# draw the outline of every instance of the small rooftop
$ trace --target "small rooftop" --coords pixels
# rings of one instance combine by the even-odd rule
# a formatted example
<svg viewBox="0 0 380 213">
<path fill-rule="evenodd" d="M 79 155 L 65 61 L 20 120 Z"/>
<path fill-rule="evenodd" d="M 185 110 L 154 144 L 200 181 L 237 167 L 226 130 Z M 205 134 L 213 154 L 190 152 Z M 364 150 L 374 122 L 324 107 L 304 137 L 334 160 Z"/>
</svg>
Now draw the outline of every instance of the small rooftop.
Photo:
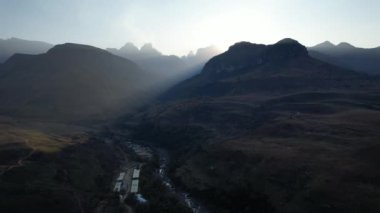
<svg viewBox="0 0 380 213">
<path fill-rule="evenodd" d="M 138 192 L 138 188 L 139 180 L 132 180 L 131 189 L 131 191 L 129 192 L 133 193 L 137 193 Z"/>
</svg>

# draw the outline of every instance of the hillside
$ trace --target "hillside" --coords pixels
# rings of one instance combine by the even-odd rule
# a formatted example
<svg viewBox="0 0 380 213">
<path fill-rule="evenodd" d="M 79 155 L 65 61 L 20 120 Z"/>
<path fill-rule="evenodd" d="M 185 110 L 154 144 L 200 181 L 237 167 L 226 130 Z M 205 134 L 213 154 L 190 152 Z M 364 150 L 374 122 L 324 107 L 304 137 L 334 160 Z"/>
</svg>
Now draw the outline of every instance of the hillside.
<svg viewBox="0 0 380 213">
<path fill-rule="evenodd" d="M 312 58 L 308 54 L 307 49 L 296 41 L 289 39 L 285 39 L 273 45 L 267 45 L 253 44 L 246 42 L 238 43 L 230 47 L 228 51 L 213 58 L 206 64 L 202 72 L 198 75 L 178 85 L 169 91 L 162 97 L 165 99 L 187 98 L 191 97 L 208 96 L 241 95 L 255 92 L 260 93 L 282 94 L 294 92 L 307 91 L 361 89 L 362 85 L 366 85 L 366 87 L 376 86 L 372 78 L 366 75 L 340 68 Z"/>
<path fill-rule="evenodd" d="M 12 38 L 8 39 L 0 39 L 0 64 L 4 62 L 13 55 L 17 53 L 30 54 L 39 54 L 44 53 L 49 49 L 53 47 L 54 46 L 50 44 L 45 42 L 24 40 L 17 38 Z"/>
<path fill-rule="evenodd" d="M 202 201 L 213 212 L 379 212 L 380 184 L 378 180 L 380 176 L 378 171 L 379 159 L 376 154 L 379 150 L 380 135 L 377 130 L 380 126 L 380 94 L 377 86 L 379 80 L 360 73 L 346 70 L 317 60 L 310 57 L 305 47 L 293 40 L 286 39 L 272 45 L 260 45 L 243 42 L 231 46 L 228 51 L 211 59 L 199 75 L 177 85 L 167 92 L 156 105 L 128 117 L 124 125 L 133 131 L 135 140 L 148 141 L 156 146 L 164 147 L 170 151 L 173 159 L 171 173 L 176 182 Z M 127 124 L 133 119 L 140 123 L 135 126 Z"/>
<path fill-rule="evenodd" d="M 310 55 L 315 58 L 344 68 L 377 75 L 380 74 L 380 47 L 374 48 L 363 48 L 355 47 L 348 43 L 343 42 L 337 45 L 335 45 L 327 41 L 312 47 L 308 48 Z"/>
<path fill-rule="evenodd" d="M 153 75 L 149 76 L 134 63 L 126 59 L 111 54 L 104 50 L 89 46 L 76 44 L 63 44 L 54 47 L 44 54 L 36 55 L 16 54 L 6 61 L 0 68 L 0 107 L 0 113 L 18 117 L 44 120 L 79 121 L 92 118 L 106 118 L 122 108 L 127 104 L 131 106 L 137 105 L 140 100 L 137 96 L 142 96 L 144 92 L 151 84 L 150 79 Z"/>
<path fill-rule="evenodd" d="M 112 180 L 114 171 L 118 166 L 117 150 L 93 135 L 85 132 L 86 129 L 78 127 L 69 131 L 64 127 L 65 131 L 49 131 L 34 127 L 16 119 L 0 116 L 0 210 L 7 213 L 36 212 L 44 213 L 57 212 L 71 213 L 84 211 L 89 212 L 94 210 L 109 192 L 109 184 Z M 50 123 L 44 123 L 43 125 L 50 128 L 58 124 Z"/>
</svg>

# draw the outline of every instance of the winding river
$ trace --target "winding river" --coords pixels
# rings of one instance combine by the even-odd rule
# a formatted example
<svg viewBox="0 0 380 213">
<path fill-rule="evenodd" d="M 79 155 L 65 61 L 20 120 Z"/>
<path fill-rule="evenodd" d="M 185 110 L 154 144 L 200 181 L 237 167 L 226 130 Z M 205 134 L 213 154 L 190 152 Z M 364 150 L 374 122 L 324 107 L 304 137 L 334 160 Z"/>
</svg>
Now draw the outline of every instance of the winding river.
<svg viewBox="0 0 380 213">
<path fill-rule="evenodd" d="M 186 192 L 180 189 L 176 188 L 172 181 L 168 176 L 167 171 L 168 164 L 170 159 L 168 153 L 164 150 L 160 149 L 156 149 L 156 152 L 159 157 L 160 161 L 160 165 L 159 174 L 160 177 L 163 182 L 172 193 L 176 194 L 179 199 L 190 208 L 191 208 L 194 213 L 209 213 L 200 203 L 193 198 Z"/>
</svg>

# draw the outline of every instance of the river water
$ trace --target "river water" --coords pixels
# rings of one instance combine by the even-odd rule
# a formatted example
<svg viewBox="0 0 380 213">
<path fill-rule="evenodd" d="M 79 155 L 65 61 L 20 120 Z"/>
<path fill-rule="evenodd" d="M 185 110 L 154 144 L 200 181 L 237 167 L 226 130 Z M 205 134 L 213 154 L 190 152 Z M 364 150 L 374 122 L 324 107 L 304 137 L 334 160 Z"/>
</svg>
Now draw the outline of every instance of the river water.
<svg viewBox="0 0 380 213">
<path fill-rule="evenodd" d="M 172 193 L 176 194 L 179 199 L 190 208 L 191 208 L 194 213 L 209 213 L 200 203 L 193 198 L 186 192 L 180 189 L 176 188 L 172 181 L 168 176 L 167 172 L 168 169 L 169 157 L 168 153 L 164 150 L 160 149 L 156 149 L 156 151 L 158 155 L 160 160 L 160 164 L 159 175 L 161 179 L 163 182 Z"/>
</svg>

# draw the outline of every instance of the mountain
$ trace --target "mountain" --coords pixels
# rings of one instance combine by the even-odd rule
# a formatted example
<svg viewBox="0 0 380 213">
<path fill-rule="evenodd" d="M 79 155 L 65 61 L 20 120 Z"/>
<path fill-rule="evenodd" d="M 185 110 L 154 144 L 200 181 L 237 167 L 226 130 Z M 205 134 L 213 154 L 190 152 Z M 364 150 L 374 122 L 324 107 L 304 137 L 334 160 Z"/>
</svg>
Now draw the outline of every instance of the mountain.
<svg viewBox="0 0 380 213">
<path fill-rule="evenodd" d="M 220 50 L 214 46 L 210 46 L 202 48 L 197 49 L 195 55 L 191 50 L 188 55 L 180 57 L 173 55 L 168 56 L 163 54 L 159 51 L 153 47 L 151 43 L 144 44 L 140 49 L 130 42 L 129 42 L 119 49 L 113 48 L 107 48 L 106 50 L 116 55 L 127 58 L 133 61 L 140 62 L 145 62 L 150 60 L 148 59 L 158 60 L 162 57 L 163 58 L 171 58 L 174 62 L 175 65 L 178 61 L 182 61 L 183 66 L 189 67 L 193 67 L 206 62 L 214 56 L 220 53 Z M 145 64 L 141 63 L 142 67 Z M 168 64 L 167 62 L 162 64 Z"/>
<path fill-rule="evenodd" d="M 42 55 L 15 54 L 3 64 L 0 64 L 0 212 L 20 213 L 25 211 L 42 213 L 49 212 L 65 213 L 84 212 L 120 212 L 119 206 L 125 207 L 109 186 L 114 182 L 114 173 L 127 164 L 131 166 L 136 158 L 129 153 L 125 138 L 115 138 L 106 131 L 104 127 L 120 115 L 131 112 L 135 106 L 139 107 L 158 92 L 157 84 L 162 77 L 153 72 L 146 71 L 130 60 L 91 46 L 67 43 L 55 46 Z M 163 208 L 162 212 L 192 212 L 182 206 L 170 192 L 166 192 L 159 181 L 144 175 L 151 171 L 145 167 L 140 177 L 140 189 L 145 192 L 145 188 L 154 192 L 157 199 L 149 197 L 149 207 L 156 211 Z M 141 50 L 147 54 L 155 54 L 148 45 Z M 149 184 L 145 184 L 145 180 L 159 186 L 158 189 Z"/>
<path fill-rule="evenodd" d="M 127 58 L 134 61 L 139 61 L 145 59 L 154 58 L 162 56 L 163 54 L 153 47 L 153 45 L 149 43 L 143 45 L 140 49 L 130 42 L 129 42 L 119 49 L 111 48 L 107 48 L 106 50 L 116 55 Z"/>
<path fill-rule="evenodd" d="M 153 105 L 125 118 L 119 126 L 123 132 L 132 131 L 132 140 L 141 141 L 169 150 L 171 158 L 170 171 L 171 178 L 212 212 L 353 212 L 380 212 L 379 198 L 380 174 L 379 169 L 380 134 L 377 130 L 380 126 L 380 105 L 379 78 L 341 68 L 310 57 L 306 48 L 293 39 L 284 39 L 272 45 L 253 44 L 248 42 L 240 42 L 233 45 L 226 52 L 214 57 L 207 62 L 201 73 L 173 87 Z"/>
<path fill-rule="evenodd" d="M 138 103 L 137 95 L 141 95 L 151 84 L 149 80 L 150 76 L 131 61 L 111 54 L 104 50 L 89 46 L 69 43 L 55 46 L 46 53 L 38 55 L 15 54 L 0 67 L 0 113 L 18 117 L 72 121 L 78 121 L 92 117 L 107 117 L 115 111 L 126 105 L 132 106 Z"/>
<path fill-rule="evenodd" d="M 349 69 L 363 72 L 371 74 L 380 74 L 380 47 L 374 48 L 359 48 L 345 42 L 339 43 L 337 46 L 328 41 L 322 43 L 312 47 L 308 48 L 310 55 L 313 57 L 329 63 Z"/>
<path fill-rule="evenodd" d="M 336 89 L 352 89 L 360 87 L 363 84 L 369 86 L 374 84 L 369 76 L 337 67 L 320 61 L 310 57 L 306 48 L 296 41 L 289 39 L 284 39 L 275 44 L 271 45 L 254 44 L 247 42 L 243 42 L 237 43 L 230 47 L 228 51 L 215 57 L 208 61 L 200 74 L 178 85 L 167 93 L 164 98 L 170 98 L 206 96 L 241 95 L 255 92 L 276 93 L 286 93 L 298 91 Z"/>
<path fill-rule="evenodd" d="M 8 39 L 0 39 L 0 63 L 2 63 L 8 59 L 8 58 L 17 53 L 32 54 L 37 54 L 44 53 L 53 46 L 54 45 L 52 45 L 48 43 L 37 41 L 33 41 L 25 40 L 17 38 L 12 38 Z"/>
<path fill-rule="evenodd" d="M 119 56 L 129 59 L 137 63 L 141 68 L 157 75 L 156 81 L 161 83 L 163 85 L 163 90 L 168 88 L 173 85 L 198 73 L 209 59 L 219 53 L 219 50 L 213 46 L 198 49 L 195 54 L 190 54 L 186 56 L 180 57 L 173 55 L 165 55 L 153 47 L 153 45 L 149 43 L 143 45 L 140 49 L 132 43 L 129 42 L 119 49 L 112 48 L 108 48 L 107 51 Z"/>
<path fill-rule="evenodd" d="M 144 45 L 139 49 L 132 43 L 129 42 L 119 49 L 111 48 L 105 49 L 113 54 L 114 54 L 124 58 L 129 59 L 133 61 L 138 64 L 141 68 L 155 75 L 157 84 L 161 84 L 163 90 L 169 87 L 173 84 L 178 82 L 182 80 L 186 74 L 186 64 L 178 57 L 173 55 L 169 56 L 163 54 L 153 47 L 153 45 L 149 43 Z"/>
<path fill-rule="evenodd" d="M 210 46 L 206 47 L 197 49 L 196 53 L 194 54 L 191 50 L 187 56 L 182 56 L 181 59 L 189 66 L 196 66 L 200 64 L 204 65 L 208 60 L 217 55 L 221 53 L 219 49 L 217 47 L 213 46 Z"/>
</svg>

